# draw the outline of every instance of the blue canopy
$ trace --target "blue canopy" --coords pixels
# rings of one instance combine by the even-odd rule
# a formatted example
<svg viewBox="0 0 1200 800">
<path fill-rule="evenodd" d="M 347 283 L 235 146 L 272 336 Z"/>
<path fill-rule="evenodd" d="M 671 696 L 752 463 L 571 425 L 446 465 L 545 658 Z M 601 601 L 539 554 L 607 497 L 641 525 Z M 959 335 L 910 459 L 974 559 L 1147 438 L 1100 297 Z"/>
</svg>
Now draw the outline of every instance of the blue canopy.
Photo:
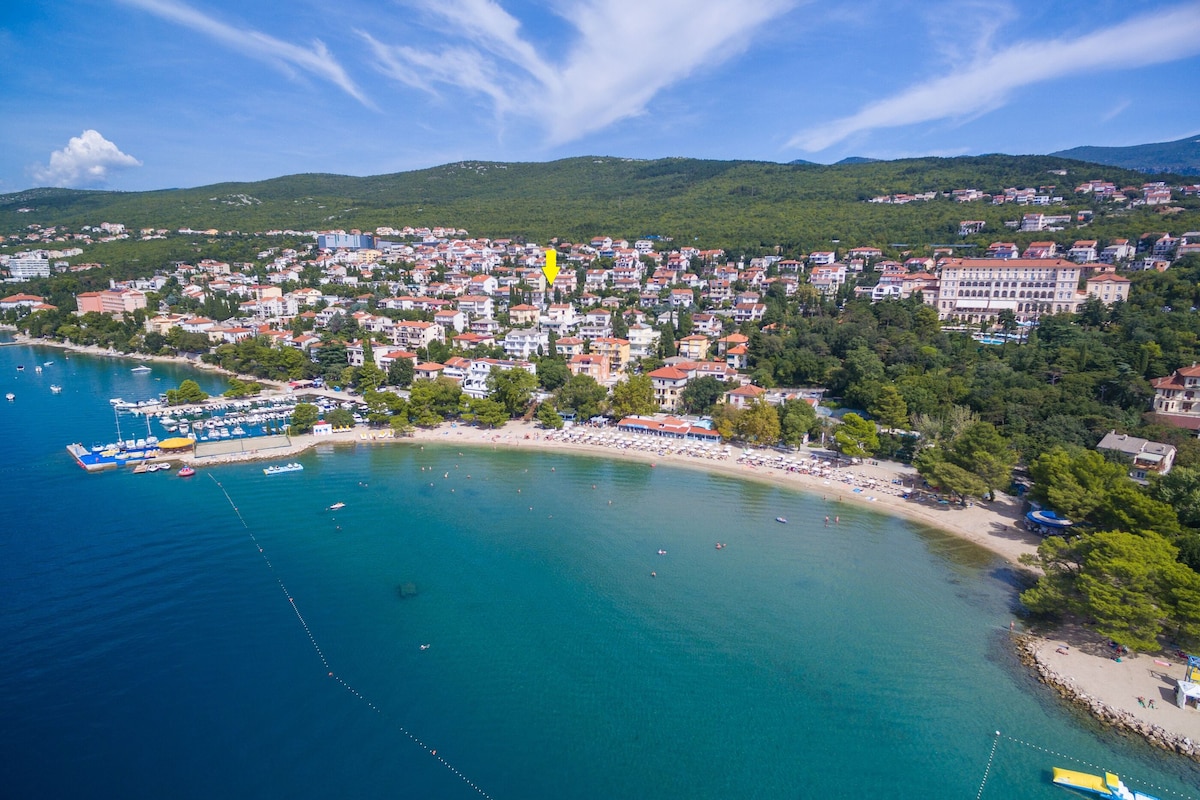
<svg viewBox="0 0 1200 800">
<path fill-rule="evenodd" d="M 1073 526 L 1074 522 L 1068 519 L 1059 517 L 1055 512 L 1048 510 L 1035 510 L 1027 513 L 1026 518 L 1033 523 L 1053 528 L 1064 529 Z"/>
</svg>

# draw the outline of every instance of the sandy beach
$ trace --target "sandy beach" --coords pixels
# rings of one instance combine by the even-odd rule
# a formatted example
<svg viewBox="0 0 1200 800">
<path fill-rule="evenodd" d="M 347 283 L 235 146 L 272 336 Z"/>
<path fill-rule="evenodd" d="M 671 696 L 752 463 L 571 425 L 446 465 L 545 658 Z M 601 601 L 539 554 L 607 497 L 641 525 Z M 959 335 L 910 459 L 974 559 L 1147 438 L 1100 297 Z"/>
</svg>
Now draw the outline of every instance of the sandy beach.
<svg viewBox="0 0 1200 800">
<path fill-rule="evenodd" d="M 192 455 L 165 456 L 163 460 L 186 462 L 202 468 L 219 464 L 257 460 L 281 461 L 319 445 L 360 446 L 435 444 L 456 447 L 520 448 L 673 466 L 798 489 L 940 529 L 996 553 L 1016 567 L 1021 555 L 1035 552 L 1041 538 L 1019 526 L 1023 501 L 1001 494 L 992 502 L 977 501 L 969 505 L 945 504 L 916 491 L 906 496 L 904 489 L 921 484 L 912 467 L 892 462 L 868 462 L 832 468 L 811 459 L 811 451 L 802 450 L 783 456 L 774 450 L 737 447 L 681 448 L 677 442 L 647 435 L 622 434 L 614 430 L 584 426 L 554 433 L 531 422 L 511 422 L 497 431 L 456 424 L 416 430 L 411 436 L 393 437 L 390 430 L 372 430 L 363 426 L 322 436 L 308 435 L 292 436 L 289 446 L 199 458 Z M 1184 675 L 1181 660 L 1171 654 L 1134 655 L 1115 662 L 1106 642 L 1085 629 L 1071 627 L 1018 637 L 1022 655 L 1041 680 L 1054 688 L 1065 698 L 1107 723 L 1136 733 L 1159 746 L 1196 757 L 1200 752 L 1200 710 L 1174 706 L 1174 681 Z M 219 372 L 223 369 L 181 357 L 152 357 L 111 353 L 104 349 L 25 340 L 91 354 L 143 361 L 170 361 Z M 285 393 L 286 385 L 261 380 Z"/>
</svg>

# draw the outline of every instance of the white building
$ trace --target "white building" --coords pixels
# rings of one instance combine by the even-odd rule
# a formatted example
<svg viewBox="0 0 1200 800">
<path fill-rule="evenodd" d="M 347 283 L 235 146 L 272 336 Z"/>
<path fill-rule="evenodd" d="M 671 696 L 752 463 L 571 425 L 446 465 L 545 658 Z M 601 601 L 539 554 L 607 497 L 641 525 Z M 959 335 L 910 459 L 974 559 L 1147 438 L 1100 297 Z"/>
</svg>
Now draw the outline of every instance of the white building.
<svg viewBox="0 0 1200 800">
<path fill-rule="evenodd" d="M 8 267 L 11 277 L 15 281 L 49 277 L 51 268 L 49 259 L 37 256 L 24 255 L 8 259 Z"/>
<path fill-rule="evenodd" d="M 1113 451 L 1121 453 L 1132 460 L 1128 477 L 1144 485 L 1148 483 L 1147 475 L 1154 474 L 1164 476 L 1170 472 L 1177 449 L 1172 445 L 1155 442 L 1125 434 L 1116 434 L 1114 429 L 1097 444 L 1096 449 Z"/>
<path fill-rule="evenodd" d="M 941 319 L 958 318 L 972 323 L 995 319 L 1001 310 L 1012 310 L 1020 321 L 1035 320 L 1042 314 L 1075 312 L 1082 296 L 1077 291 L 1081 267 L 1073 262 L 1060 259 L 948 259 L 943 265 L 935 306 Z"/>
<path fill-rule="evenodd" d="M 515 329 L 508 332 L 503 341 L 503 346 L 506 354 L 513 359 L 527 361 L 537 355 L 539 346 L 545 352 L 548 345 L 548 332 L 536 329 Z"/>
</svg>

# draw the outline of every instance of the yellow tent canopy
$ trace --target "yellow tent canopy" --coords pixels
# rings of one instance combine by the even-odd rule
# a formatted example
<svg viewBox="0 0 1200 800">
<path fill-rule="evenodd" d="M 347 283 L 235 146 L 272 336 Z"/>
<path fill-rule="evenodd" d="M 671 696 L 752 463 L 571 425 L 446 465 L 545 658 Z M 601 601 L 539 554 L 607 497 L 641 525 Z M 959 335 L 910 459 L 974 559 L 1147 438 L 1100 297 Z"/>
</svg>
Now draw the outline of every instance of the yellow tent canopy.
<svg viewBox="0 0 1200 800">
<path fill-rule="evenodd" d="M 170 450 L 186 449 L 192 447 L 195 442 L 193 439 L 182 437 L 174 437 L 159 442 L 159 448 Z"/>
</svg>

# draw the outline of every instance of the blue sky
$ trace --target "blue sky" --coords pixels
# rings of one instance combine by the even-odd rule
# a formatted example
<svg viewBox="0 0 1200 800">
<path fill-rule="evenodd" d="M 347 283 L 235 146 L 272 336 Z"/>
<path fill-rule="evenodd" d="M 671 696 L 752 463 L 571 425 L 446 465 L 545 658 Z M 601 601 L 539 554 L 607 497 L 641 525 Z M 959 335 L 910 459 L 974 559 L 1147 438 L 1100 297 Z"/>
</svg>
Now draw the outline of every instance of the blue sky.
<svg viewBox="0 0 1200 800">
<path fill-rule="evenodd" d="M 764 0 L 304 0 L 268 3 L 250 0 L 45 0 L 4 5 L 0 17 L 0 193 L 47 185 L 139 190 L 260 179 L 305 172 L 372 175 L 425 167 L 462 159 L 541 161 L 577 155 L 835 161 L 851 154 L 882 158 L 990 153 L 1043 153 L 1083 144 L 1127 145 L 1200 135 L 1200 1 L 1100 0 L 928 0 L 924 2 Z"/>
</svg>

